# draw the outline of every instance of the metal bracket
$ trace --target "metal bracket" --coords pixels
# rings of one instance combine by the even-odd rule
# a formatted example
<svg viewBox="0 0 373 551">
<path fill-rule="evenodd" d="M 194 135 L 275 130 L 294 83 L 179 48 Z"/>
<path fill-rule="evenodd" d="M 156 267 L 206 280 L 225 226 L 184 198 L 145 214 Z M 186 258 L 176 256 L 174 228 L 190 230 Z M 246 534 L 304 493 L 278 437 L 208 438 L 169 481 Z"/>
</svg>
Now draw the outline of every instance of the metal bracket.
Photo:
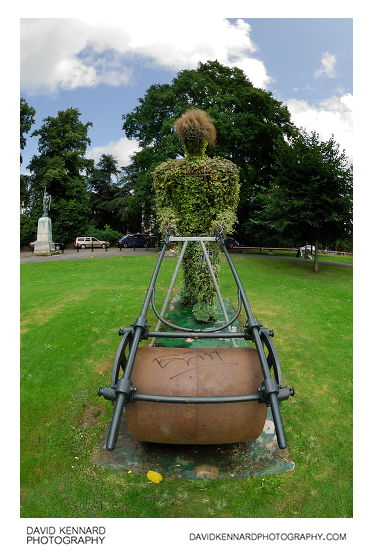
<svg viewBox="0 0 373 551">
<path fill-rule="evenodd" d="M 277 395 L 277 401 L 279 402 L 287 400 L 290 396 L 294 396 L 295 392 L 294 387 L 283 387 L 279 386 L 278 388 Z M 262 386 L 258 390 L 260 397 L 259 401 L 262 403 L 266 403 L 267 406 L 271 405 L 270 404 L 269 395 L 265 393 L 265 389 L 264 391 Z"/>
<path fill-rule="evenodd" d="M 108 386 L 104 387 L 99 387 L 98 390 L 97 394 L 108 400 L 110 400 L 114 405 L 114 401 L 116 400 L 116 395 L 115 388 Z"/>
<path fill-rule="evenodd" d="M 268 406 L 270 402 L 269 396 L 273 393 L 277 394 L 278 395 L 280 388 L 278 384 L 274 378 L 271 377 L 266 379 L 262 382 L 262 386 L 258 388 L 258 391 L 260 395 L 260 402 L 265 402 Z"/>
<path fill-rule="evenodd" d="M 250 340 L 252 341 L 254 340 L 253 335 L 253 328 L 257 328 L 259 332 L 263 326 L 259 323 L 257 319 L 253 317 L 252 317 L 248 319 L 244 325 L 244 332 L 246 336 L 245 337 L 246 340 Z"/>
<path fill-rule="evenodd" d="M 118 382 L 115 388 L 116 393 L 120 393 L 124 394 L 125 398 L 125 402 L 128 403 L 129 401 L 133 401 L 133 396 L 136 390 L 132 385 L 131 381 L 130 380 L 123 377 L 118 381 Z"/>
<path fill-rule="evenodd" d="M 134 396 L 137 390 L 132 384 L 129 380 L 122 378 L 118 382 L 114 387 L 110 386 L 103 387 L 99 387 L 97 394 L 110 401 L 114 404 L 115 400 L 116 402 L 118 392 L 124 393 L 125 399 L 125 403 L 134 401 Z"/>
<path fill-rule="evenodd" d="M 269 337 L 274 337 L 274 331 L 273 329 L 269 329 L 267 328 L 261 327 L 260 332 L 260 334 L 263 333 Z"/>
<path fill-rule="evenodd" d="M 119 336 L 122 336 L 126 334 L 127 333 L 133 333 L 133 327 L 127 327 L 125 328 L 119 328 L 118 333 Z"/>
<path fill-rule="evenodd" d="M 140 340 L 145 340 L 148 338 L 148 334 L 150 325 L 147 322 L 146 318 L 143 316 L 139 316 L 136 320 L 131 326 L 135 329 L 136 327 L 140 327 L 141 329 L 141 336 Z"/>
</svg>

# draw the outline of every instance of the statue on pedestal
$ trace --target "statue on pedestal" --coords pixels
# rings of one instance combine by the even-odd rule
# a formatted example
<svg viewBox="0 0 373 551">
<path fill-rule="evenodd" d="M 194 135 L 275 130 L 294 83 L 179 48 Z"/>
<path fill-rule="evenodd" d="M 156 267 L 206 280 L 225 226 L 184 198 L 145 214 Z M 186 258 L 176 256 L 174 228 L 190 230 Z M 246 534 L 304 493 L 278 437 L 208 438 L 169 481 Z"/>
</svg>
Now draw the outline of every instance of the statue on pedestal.
<svg viewBox="0 0 373 551">
<path fill-rule="evenodd" d="M 184 147 L 185 157 L 181 159 L 166 160 L 153 171 L 153 177 L 156 200 L 157 216 L 162 232 L 169 224 L 182 236 L 204 236 L 213 235 L 217 226 L 222 225 L 227 232 L 231 232 L 236 221 L 236 211 L 239 199 L 239 168 L 229 160 L 219 157 L 210 158 L 205 153 L 207 146 L 215 144 L 216 130 L 208 114 L 200 109 L 188 109 L 175 123 L 174 127 Z M 206 322 L 216 320 L 215 289 L 204 258 L 200 243 L 194 242 L 188 244 L 183 260 L 184 284 L 179 296 L 183 303 L 193 305 L 193 314 L 198 321 Z M 218 243 L 209 243 L 208 252 L 216 277 L 218 276 L 220 252 Z"/>
<path fill-rule="evenodd" d="M 44 189 L 43 202 L 43 217 L 47 217 L 50 209 L 51 201 L 51 195 L 47 194 L 46 190 L 46 186 Z"/>
<path fill-rule="evenodd" d="M 51 220 L 48 216 L 49 211 L 51 203 L 51 195 L 47 194 L 46 188 L 44 188 L 43 201 L 43 214 L 38 221 L 37 238 L 36 242 L 34 246 L 34 254 L 39 255 L 50 255 L 55 253 L 55 246 L 53 242 L 52 235 L 52 224 Z"/>
</svg>

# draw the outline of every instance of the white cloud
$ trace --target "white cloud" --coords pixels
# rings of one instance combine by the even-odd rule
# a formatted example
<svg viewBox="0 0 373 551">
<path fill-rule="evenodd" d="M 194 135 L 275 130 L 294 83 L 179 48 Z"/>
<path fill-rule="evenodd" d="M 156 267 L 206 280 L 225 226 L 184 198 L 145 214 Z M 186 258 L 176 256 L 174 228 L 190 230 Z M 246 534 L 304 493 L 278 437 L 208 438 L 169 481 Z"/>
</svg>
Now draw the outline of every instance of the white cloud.
<svg viewBox="0 0 373 551">
<path fill-rule="evenodd" d="M 272 79 L 268 76 L 265 65 L 258 59 L 242 56 L 242 58 L 238 60 L 234 63 L 226 63 L 230 66 L 235 66 L 243 70 L 245 74 L 249 77 L 254 86 L 265 89 L 269 83 Z"/>
<path fill-rule="evenodd" d="M 112 85 L 127 84 L 133 77 L 127 63 L 139 56 L 161 67 L 177 71 L 196 67 L 198 63 L 216 59 L 225 65 L 241 67 L 254 85 L 263 88 L 267 87 L 271 79 L 263 62 L 253 57 L 256 47 L 250 38 L 251 26 L 241 19 L 233 23 L 219 16 L 211 15 L 207 21 L 202 17 L 196 17 L 194 13 L 183 13 L 182 23 L 171 24 L 168 18 L 160 18 L 155 26 L 151 18 L 135 18 L 131 15 L 120 21 L 89 19 L 21 19 L 21 78 L 22 88 L 29 93 L 54 93 L 60 88 L 71 89 L 81 86 L 92 87 L 102 83 Z"/>
<path fill-rule="evenodd" d="M 103 146 L 99 146 L 87 149 L 86 157 L 92 159 L 96 162 L 100 159 L 101 155 L 106 154 L 111 154 L 117 161 L 119 166 L 125 166 L 129 164 L 131 155 L 140 150 L 137 140 L 133 139 L 129 139 L 126 137 L 122 137 L 116 142 L 113 141 L 108 144 Z"/>
<path fill-rule="evenodd" d="M 102 52 L 104 41 L 100 34 L 95 32 L 95 27 L 73 19 L 22 19 L 21 24 L 21 87 L 30 94 L 37 93 L 55 93 L 59 88 L 66 89 L 73 89 L 77 87 L 92 87 L 102 83 L 116 85 L 129 82 L 131 75 L 131 71 L 117 59 L 115 52 L 109 51 L 107 55 L 97 59 L 97 53 Z M 115 35 L 112 42 L 115 43 Z"/>
<path fill-rule="evenodd" d="M 75 58 L 59 60 L 52 69 L 51 75 L 54 82 L 59 82 L 62 89 L 73 89 L 79 86 L 91 86 L 95 83 L 97 76 L 94 67 L 89 67 L 85 65 L 79 60 Z"/>
<path fill-rule="evenodd" d="M 334 96 L 323 101 L 318 105 L 310 105 L 306 101 L 291 99 L 286 102 L 293 122 L 296 126 L 305 128 L 308 132 L 315 131 L 319 134 L 321 139 L 324 141 L 328 140 L 333 133 L 336 142 L 340 144 L 341 148 L 346 150 L 346 154 L 352 161 L 353 151 L 353 141 L 352 128 L 353 124 L 352 111 L 353 96 L 349 93 L 339 97 Z"/>
<path fill-rule="evenodd" d="M 336 75 L 335 69 L 336 61 L 336 56 L 327 52 L 324 52 L 322 56 L 321 63 L 322 67 L 316 71 L 315 70 L 314 76 L 317 77 L 325 76 L 330 78 L 334 78 Z"/>
</svg>

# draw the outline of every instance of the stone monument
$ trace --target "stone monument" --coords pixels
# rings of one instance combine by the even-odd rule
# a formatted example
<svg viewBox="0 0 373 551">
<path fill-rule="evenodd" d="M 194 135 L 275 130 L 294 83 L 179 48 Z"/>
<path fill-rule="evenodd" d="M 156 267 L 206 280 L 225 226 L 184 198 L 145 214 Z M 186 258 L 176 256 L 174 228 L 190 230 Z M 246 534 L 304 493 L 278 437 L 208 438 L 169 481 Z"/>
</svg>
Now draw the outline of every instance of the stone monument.
<svg viewBox="0 0 373 551">
<path fill-rule="evenodd" d="M 48 216 L 49 211 L 51 202 L 51 195 L 47 194 L 46 189 L 44 187 L 43 204 L 43 215 L 39 218 L 38 223 L 37 236 L 37 240 L 34 246 L 34 254 L 39 255 L 47 255 L 56 254 L 54 243 L 52 239 L 52 224 L 51 220 Z"/>
</svg>

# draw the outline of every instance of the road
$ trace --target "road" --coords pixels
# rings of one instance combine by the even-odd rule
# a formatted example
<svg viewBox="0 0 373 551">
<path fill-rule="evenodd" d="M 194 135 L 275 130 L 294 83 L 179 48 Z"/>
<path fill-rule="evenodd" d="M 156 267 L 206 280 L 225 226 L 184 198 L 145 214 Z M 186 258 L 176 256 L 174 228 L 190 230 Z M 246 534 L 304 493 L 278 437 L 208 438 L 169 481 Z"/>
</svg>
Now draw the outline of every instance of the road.
<svg viewBox="0 0 373 551">
<path fill-rule="evenodd" d="M 78 260 L 94 258 L 121 257 L 140 255 L 159 254 L 159 248 L 136 248 L 134 251 L 133 248 L 120 249 L 116 247 L 111 247 L 107 250 L 99 248 L 92 249 L 80 249 L 78 253 L 75 249 L 67 249 L 62 253 L 50 256 L 39 256 L 35 255 L 30 251 L 21 251 L 20 256 L 20 264 L 36 262 L 45 262 L 67 260 Z M 239 253 L 234 252 L 230 254 L 235 257 L 240 257 L 268 259 L 272 261 L 281 260 L 313 264 L 314 260 L 291 257 L 264 255 L 259 255 Z M 352 268 L 352 263 L 348 263 L 318 260 L 320 265 L 331 265 Z"/>
<path fill-rule="evenodd" d="M 108 249 L 94 248 L 92 253 L 91 249 L 78 249 L 78 253 L 76 249 L 66 249 L 63 253 L 59 250 L 59 254 L 48 256 L 39 256 L 30 251 L 21 251 L 20 256 L 20 263 L 22 264 L 36 262 L 46 262 L 68 260 L 78 260 L 94 258 L 104 258 L 116 256 L 120 257 L 138 255 L 155 254 L 159 253 L 159 248 L 136 248 L 134 251 L 133 248 L 128 248 L 120 250 L 119 247 L 109 247 Z"/>
</svg>

